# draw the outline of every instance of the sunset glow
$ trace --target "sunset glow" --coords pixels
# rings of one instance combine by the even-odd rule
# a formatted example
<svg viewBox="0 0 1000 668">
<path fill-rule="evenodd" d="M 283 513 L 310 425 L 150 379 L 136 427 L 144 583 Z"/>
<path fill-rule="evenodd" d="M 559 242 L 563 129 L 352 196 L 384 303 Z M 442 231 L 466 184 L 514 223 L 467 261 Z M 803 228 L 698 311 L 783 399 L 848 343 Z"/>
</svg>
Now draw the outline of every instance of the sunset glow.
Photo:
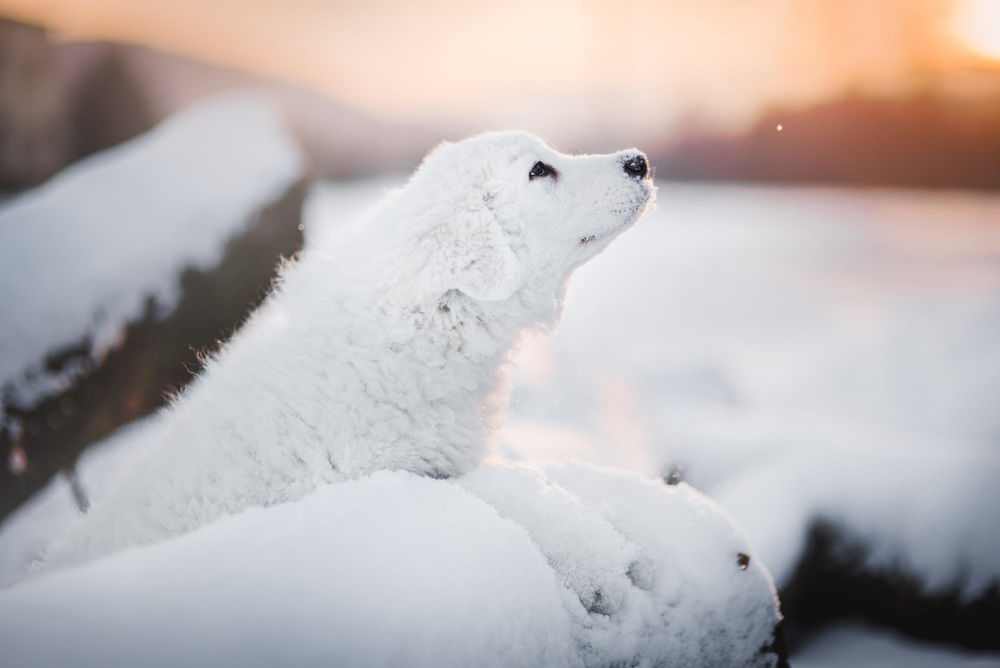
<svg viewBox="0 0 1000 668">
<path fill-rule="evenodd" d="M 423 4 L 390 0 L 359 4 L 344 0 L 174 0 L 169 3 L 138 3 L 131 0 L 47 0 L 0 0 L 0 14 L 46 26 L 65 39 L 110 39 L 143 45 L 207 62 L 247 70 L 320 91 L 368 115 L 387 120 L 419 123 L 443 118 L 473 119 L 476 124 L 518 124 L 550 137 L 596 122 L 609 129 L 625 124 L 651 131 L 685 125 L 739 130 L 753 122 L 763 110 L 777 106 L 799 107 L 852 92 L 879 95 L 910 95 L 929 75 L 940 82 L 968 65 L 970 57 L 1000 59 L 1000 0 L 813 0 L 748 3 L 734 0 L 688 3 L 677 0 L 554 0 L 548 3 L 516 0 L 501 4 L 443 0 Z"/>
<path fill-rule="evenodd" d="M 955 24 L 956 33 L 965 44 L 980 55 L 992 59 L 1000 60 L 1000 0 L 968 0 L 962 4 L 956 17 Z"/>
</svg>

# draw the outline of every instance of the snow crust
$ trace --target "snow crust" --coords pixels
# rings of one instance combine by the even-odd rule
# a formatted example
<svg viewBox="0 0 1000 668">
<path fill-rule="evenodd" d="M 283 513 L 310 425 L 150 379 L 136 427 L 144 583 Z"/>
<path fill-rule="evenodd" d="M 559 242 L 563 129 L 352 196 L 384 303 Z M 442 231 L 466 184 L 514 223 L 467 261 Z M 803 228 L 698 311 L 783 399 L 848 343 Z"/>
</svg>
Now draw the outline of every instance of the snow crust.
<svg viewBox="0 0 1000 668">
<path fill-rule="evenodd" d="M 0 387 L 7 387 L 13 400 L 26 405 L 62 389 L 76 371 L 71 368 L 49 373 L 41 366 L 45 356 L 89 340 L 91 354 L 97 357 L 116 344 L 126 323 L 140 318 L 152 299 L 158 312 L 167 312 L 178 295 L 182 269 L 211 267 L 220 259 L 226 242 L 248 224 L 251 214 L 279 196 L 304 172 L 303 158 L 276 113 L 262 99 L 247 95 L 230 95 L 203 102 L 172 117 L 138 138 L 75 163 L 41 186 L 0 204 L 0 324 Z"/>
</svg>

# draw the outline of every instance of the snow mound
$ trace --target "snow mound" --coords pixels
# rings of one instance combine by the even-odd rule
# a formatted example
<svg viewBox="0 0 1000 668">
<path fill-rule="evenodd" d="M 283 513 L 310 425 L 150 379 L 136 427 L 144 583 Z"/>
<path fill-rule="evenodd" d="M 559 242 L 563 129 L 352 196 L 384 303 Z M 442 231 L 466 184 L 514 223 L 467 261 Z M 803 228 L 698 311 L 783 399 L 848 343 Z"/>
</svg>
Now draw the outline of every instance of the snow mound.
<svg viewBox="0 0 1000 668">
<path fill-rule="evenodd" d="M 247 511 L 164 543 L 128 550 L 76 568 L 28 580 L 0 593 L 0 638 L 7 662 L 20 666 L 274 666 L 350 665 L 355 666 L 590 666 L 627 665 L 670 666 L 775 665 L 778 657 L 768 650 L 779 617 L 771 579 L 755 556 L 744 564 L 738 555 L 750 553 L 745 541 L 713 503 L 685 486 L 672 488 L 631 475 L 578 466 L 555 468 L 548 473 L 498 464 L 456 481 L 432 480 L 404 473 L 382 472 L 365 479 L 324 487 L 299 502 Z M 604 612 L 589 612 L 574 587 L 604 582 L 619 586 Z"/>
<path fill-rule="evenodd" d="M 213 99 L 177 114 L 142 136 L 76 163 L 39 187 L 0 205 L 0 246 L 5 261 L 0 262 L 0 383 L 7 401 L 25 406 L 62 389 L 75 373 L 74 369 L 45 370 L 45 356 L 85 344 L 95 358 L 114 345 L 125 324 L 142 316 L 149 300 L 166 312 L 179 293 L 181 271 L 186 268 L 206 269 L 219 261 L 226 242 L 249 222 L 251 214 L 282 194 L 304 172 L 303 158 L 276 114 L 263 101 L 252 96 L 234 95 Z"/>
</svg>

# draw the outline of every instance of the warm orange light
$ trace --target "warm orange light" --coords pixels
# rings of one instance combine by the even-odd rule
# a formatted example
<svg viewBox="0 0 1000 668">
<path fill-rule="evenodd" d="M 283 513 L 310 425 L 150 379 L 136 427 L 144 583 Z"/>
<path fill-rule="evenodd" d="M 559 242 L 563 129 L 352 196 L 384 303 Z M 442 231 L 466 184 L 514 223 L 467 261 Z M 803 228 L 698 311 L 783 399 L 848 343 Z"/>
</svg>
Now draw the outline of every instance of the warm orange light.
<svg viewBox="0 0 1000 668">
<path fill-rule="evenodd" d="M 1000 60 L 1000 0 L 966 0 L 960 7 L 955 19 L 954 28 L 961 40 L 973 50 L 984 57 Z"/>
<path fill-rule="evenodd" d="M 461 118 L 477 127 L 518 125 L 558 142 L 598 123 L 603 128 L 621 128 L 623 142 L 641 131 L 660 132 L 675 125 L 719 127 L 736 132 L 766 108 L 802 106 L 853 91 L 905 95 L 926 76 L 946 79 L 950 71 L 968 67 L 973 53 L 1000 69 L 1000 0 L 819 0 L 796 2 L 644 0 L 507 0 L 503 2 L 380 0 L 172 0 L 163 3 L 128 0 L 0 0 L 0 16 L 42 24 L 65 36 L 136 43 L 226 66 L 240 68 L 325 92 L 370 116 L 409 124 Z"/>
</svg>

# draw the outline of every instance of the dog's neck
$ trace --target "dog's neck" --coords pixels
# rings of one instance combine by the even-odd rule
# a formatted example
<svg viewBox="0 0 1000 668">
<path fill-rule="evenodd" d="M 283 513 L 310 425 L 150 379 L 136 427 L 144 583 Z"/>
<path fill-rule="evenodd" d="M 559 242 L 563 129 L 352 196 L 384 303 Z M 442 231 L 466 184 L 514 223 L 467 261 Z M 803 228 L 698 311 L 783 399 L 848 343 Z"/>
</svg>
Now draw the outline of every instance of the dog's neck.
<svg viewBox="0 0 1000 668">
<path fill-rule="evenodd" d="M 564 281 L 544 276 L 526 275 L 523 287 L 505 301 L 479 301 L 455 290 L 414 298 L 411 290 L 393 290 L 394 284 L 367 285 L 362 295 L 357 281 L 342 295 L 337 287 L 343 279 L 328 268 L 339 267 L 320 258 L 306 259 L 286 276 L 279 300 L 287 311 L 288 323 L 298 333 L 287 344 L 305 347 L 294 354 L 318 360 L 308 371 L 318 376 L 312 387 L 322 388 L 316 402 L 342 403 L 356 391 L 369 395 L 387 416 L 410 425 L 395 442 L 372 441 L 369 459 L 353 458 L 353 451 L 331 452 L 331 459 L 348 478 L 382 468 L 405 468 L 436 477 L 458 475 L 475 467 L 488 452 L 488 439 L 506 403 L 507 387 L 505 367 L 524 330 L 555 326 L 561 307 Z M 326 394 L 328 371 L 347 363 L 371 367 L 365 387 L 341 388 Z M 336 409 L 317 416 L 317 420 L 338 422 L 325 427 L 335 431 L 345 418 Z M 407 408 L 418 394 L 422 409 L 414 413 Z M 299 391 L 312 392 L 304 383 Z M 349 438 L 367 438 L 363 432 Z M 402 407 L 395 417 L 393 406 Z M 345 353 L 355 359 L 344 361 Z"/>
<path fill-rule="evenodd" d="M 472 458 L 458 464 L 453 470 L 441 472 L 444 476 L 462 473 L 477 465 L 490 449 L 490 434 L 495 434 L 507 404 L 509 385 L 507 367 L 525 332 L 554 327 L 561 311 L 563 290 L 545 295 L 535 288 L 517 292 L 507 300 L 495 302 L 478 301 L 458 291 L 452 291 L 400 308 L 398 304 L 390 311 L 385 346 L 417 363 L 403 366 L 410 372 L 438 378 L 440 393 L 436 400 L 453 408 L 456 415 L 475 416 L 476 424 L 469 427 L 476 433 L 467 444 L 455 444 L 467 448 Z"/>
</svg>

